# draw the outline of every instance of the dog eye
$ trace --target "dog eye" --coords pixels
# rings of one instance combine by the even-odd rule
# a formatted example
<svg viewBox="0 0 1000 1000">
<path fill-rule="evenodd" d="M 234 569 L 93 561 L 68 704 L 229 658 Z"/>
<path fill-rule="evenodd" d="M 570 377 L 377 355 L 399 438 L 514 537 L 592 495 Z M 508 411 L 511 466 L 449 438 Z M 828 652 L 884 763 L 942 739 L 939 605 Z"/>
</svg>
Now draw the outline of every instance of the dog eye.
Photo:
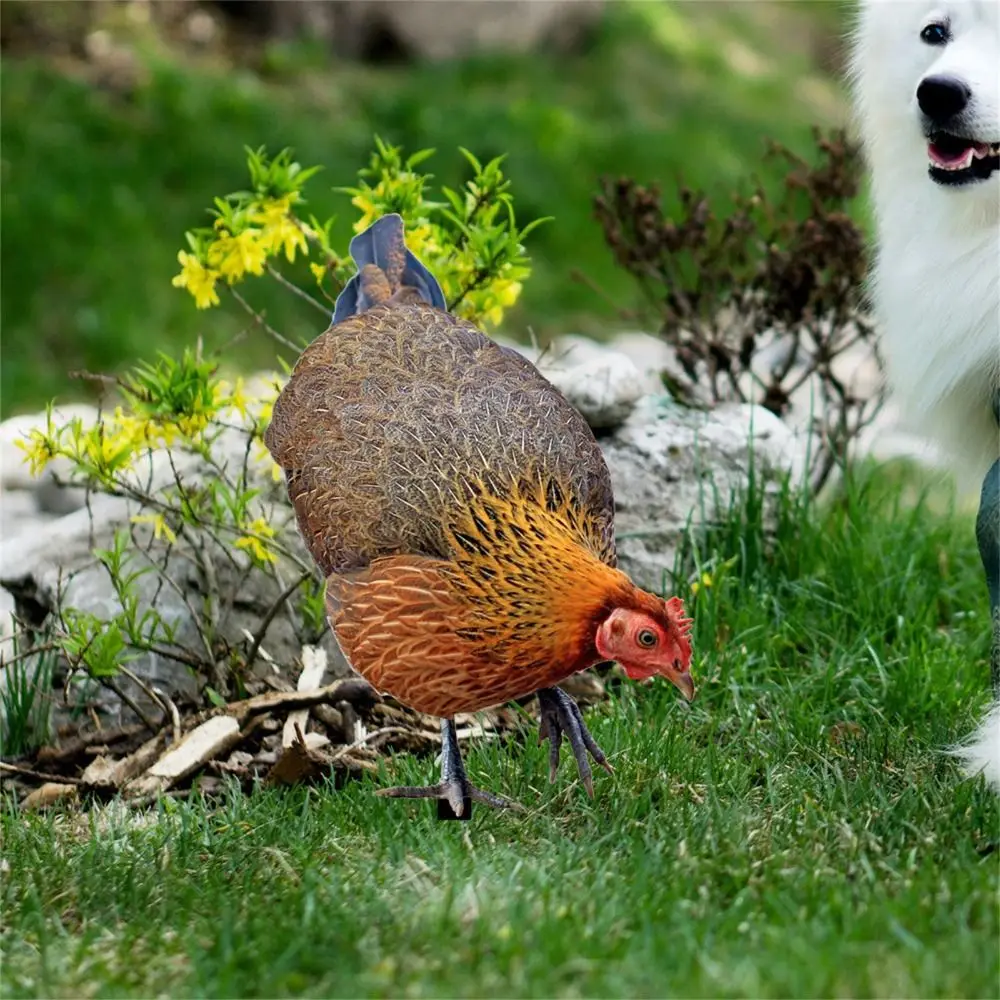
<svg viewBox="0 0 1000 1000">
<path fill-rule="evenodd" d="M 657 636 L 653 631 L 646 629 L 638 631 L 637 640 L 640 645 L 647 648 L 653 647 L 657 641 Z"/>
<path fill-rule="evenodd" d="M 927 44 L 937 46 L 946 44 L 950 39 L 950 32 L 947 24 L 935 22 L 924 27 L 920 34 L 921 40 Z"/>
</svg>

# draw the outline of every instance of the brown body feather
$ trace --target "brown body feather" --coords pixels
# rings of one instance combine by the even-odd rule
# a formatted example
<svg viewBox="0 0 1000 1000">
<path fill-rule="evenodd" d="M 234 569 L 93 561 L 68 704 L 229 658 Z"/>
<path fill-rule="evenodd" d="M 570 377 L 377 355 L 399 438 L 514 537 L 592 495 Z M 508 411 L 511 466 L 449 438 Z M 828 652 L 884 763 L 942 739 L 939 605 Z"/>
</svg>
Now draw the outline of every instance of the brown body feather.
<svg viewBox="0 0 1000 1000">
<path fill-rule="evenodd" d="M 410 553 L 449 558 L 454 554 L 445 533 L 448 520 L 462 513 L 479 490 L 501 495 L 515 482 L 544 473 L 579 514 L 586 541 L 606 562 L 614 562 L 613 499 L 609 475 L 597 442 L 582 417 L 527 360 L 489 340 L 472 325 L 423 304 L 385 304 L 333 326 L 305 349 L 274 407 L 265 443 L 284 471 L 300 528 L 315 559 L 325 574 L 358 568 L 383 555 Z"/>
<path fill-rule="evenodd" d="M 352 666 L 375 686 L 419 710 L 445 717 L 532 693 L 600 660 L 592 640 L 597 620 L 619 599 L 656 602 L 615 569 L 614 504 L 609 474 L 597 442 L 582 417 L 528 361 L 488 339 L 470 324 L 406 296 L 386 300 L 391 288 L 368 283 L 376 305 L 331 327 L 304 351 L 276 404 L 265 442 L 283 469 L 302 535 L 327 578 L 327 604 L 335 635 Z"/>
</svg>

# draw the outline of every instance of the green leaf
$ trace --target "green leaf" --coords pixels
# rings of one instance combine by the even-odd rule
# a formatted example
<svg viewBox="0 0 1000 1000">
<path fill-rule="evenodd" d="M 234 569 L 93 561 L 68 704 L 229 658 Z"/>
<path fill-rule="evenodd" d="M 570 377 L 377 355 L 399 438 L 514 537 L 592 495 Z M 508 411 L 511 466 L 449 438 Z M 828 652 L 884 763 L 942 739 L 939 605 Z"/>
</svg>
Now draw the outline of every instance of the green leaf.
<svg viewBox="0 0 1000 1000">
<path fill-rule="evenodd" d="M 205 695 L 213 706 L 221 708 L 226 706 L 227 702 L 215 689 L 210 686 L 206 686 L 203 690 Z"/>
</svg>

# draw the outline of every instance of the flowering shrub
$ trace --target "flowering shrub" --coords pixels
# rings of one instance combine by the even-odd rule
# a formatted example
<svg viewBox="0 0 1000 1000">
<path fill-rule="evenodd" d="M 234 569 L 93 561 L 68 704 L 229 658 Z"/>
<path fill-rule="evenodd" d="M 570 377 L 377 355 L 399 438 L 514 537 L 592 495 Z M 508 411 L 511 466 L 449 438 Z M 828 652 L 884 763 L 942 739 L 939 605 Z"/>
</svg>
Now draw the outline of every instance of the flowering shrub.
<svg viewBox="0 0 1000 1000">
<path fill-rule="evenodd" d="M 112 390 L 112 404 L 92 426 L 78 419 L 59 424 L 50 406 L 46 426 L 34 429 L 19 443 L 35 476 L 58 460 L 59 478 L 69 485 L 127 501 L 130 519 L 105 547 L 94 546 L 93 556 L 111 581 L 117 609 L 111 616 L 75 606 L 67 598 L 74 574 L 66 576 L 43 624 L 25 628 L 17 661 L 57 651 L 68 668 L 111 687 L 145 719 L 151 704 L 169 710 L 164 694 L 143 679 L 135 660 L 150 654 L 185 664 L 204 682 L 203 693 L 213 701 L 241 689 L 256 658 L 266 655 L 261 641 L 278 613 L 287 615 L 300 642 L 314 642 L 325 627 L 321 583 L 294 534 L 279 531 L 292 519 L 278 469 L 262 442 L 283 377 L 277 374 L 252 390 L 241 378 L 223 380 L 215 360 L 199 347 L 138 364 L 122 379 L 91 375 Z M 353 231 L 359 233 L 385 212 L 400 212 L 407 227 L 407 244 L 438 277 L 451 310 L 481 325 L 498 325 L 531 271 L 521 241 L 541 219 L 518 230 L 509 185 L 498 159 L 484 164 L 462 149 L 473 176 L 458 192 L 442 187 L 440 200 L 430 200 L 430 175 L 418 171 L 432 150 L 405 157 L 400 149 L 376 140 L 375 150 L 353 187 L 341 189 L 358 212 Z M 332 219 L 321 221 L 306 212 L 305 186 L 320 168 L 302 168 L 287 149 L 271 158 L 263 149 L 248 152 L 249 188 L 215 199 L 212 225 L 188 231 L 173 285 L 190 293 L 198 310 L 220 307 L 227 295 L 285 348 L 301 348 L 272 328 L 241 294 L 238 286 L 252 279 L 272 280 L 329 316 L 336 296 L 354 271 L 349 255 L 331 242 Z M 238 599 L 253 579 L 267 583 L 268 603 L 254 628 L 234 628 Z M 172 592 L 182 600 L 196 629 L 186 631 L 160 609 L 160 596 Z M 197 599 L 183 592 L 175 578 L 180 563 L 197 567 Z M 306 260 L 299 284 L 280 269 Z"/>
<path fill-rule="evenodd" d="M 369 165 L 360 171 L 356 187 L 341 189 L 360 213 L 352 228 L 359 234 L 384 213 L 397 212 L 404 220 L 408 247 L 427 265 L 441 285 L 450 310 L 478 324 L 496 326 L 516 300 L 530 271 L 521 241 L 542 219 L 517 229 L 509 185 L 501 170 L 502 157 L 483 165 L 469 150 L 460 150 L 474 174 L 460 192 L 442 186 L 443 201 L 430 201 L 427 188 L 433 177 L 416 169 L 434 153 L 426 149 L 404 159 L 401 150 L 377 140 Z M 187 232 L 188 249 L 178 253 L 181 270 L 173 279 L 174 285 L 188 290 L 200 310 L 220 305 L 218 286 L 232 287 L 250 276 L 279 275 L 273 262 L 280 257 L 293 264 L 299 254 L 307 259 L 316 286 L 331 304 L 353 271 L 350 260 L 332 249 L 329 236 L 333 218 L 321 223 L 312 215 L 305 219 L 303 187 L 319 168 L 302 169 L 287 149 L 270 161 L 263 150 L 247 152 L 252 189 L 215 199 L 214 225 Z"/>
</svg>

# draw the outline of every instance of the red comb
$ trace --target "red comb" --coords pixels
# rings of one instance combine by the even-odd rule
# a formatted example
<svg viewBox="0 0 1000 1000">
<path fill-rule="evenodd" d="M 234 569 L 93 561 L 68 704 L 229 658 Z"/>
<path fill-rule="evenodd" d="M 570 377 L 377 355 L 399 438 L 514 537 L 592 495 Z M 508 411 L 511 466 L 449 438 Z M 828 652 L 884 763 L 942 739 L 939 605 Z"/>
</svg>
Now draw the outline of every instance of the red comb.
<svg viewBox="0 0 1000 1000">
<path fill-rule="evenodd" d="M 683 600 L 678 597 L 673 597 L 665 602 L 667 612 L 674 620 L 674 624 L 678 629 L 681 636 L 687 636 L 689 633 L 693 624 L 693 618 L 685 617 L 685 610 Z"/>
</svg>

